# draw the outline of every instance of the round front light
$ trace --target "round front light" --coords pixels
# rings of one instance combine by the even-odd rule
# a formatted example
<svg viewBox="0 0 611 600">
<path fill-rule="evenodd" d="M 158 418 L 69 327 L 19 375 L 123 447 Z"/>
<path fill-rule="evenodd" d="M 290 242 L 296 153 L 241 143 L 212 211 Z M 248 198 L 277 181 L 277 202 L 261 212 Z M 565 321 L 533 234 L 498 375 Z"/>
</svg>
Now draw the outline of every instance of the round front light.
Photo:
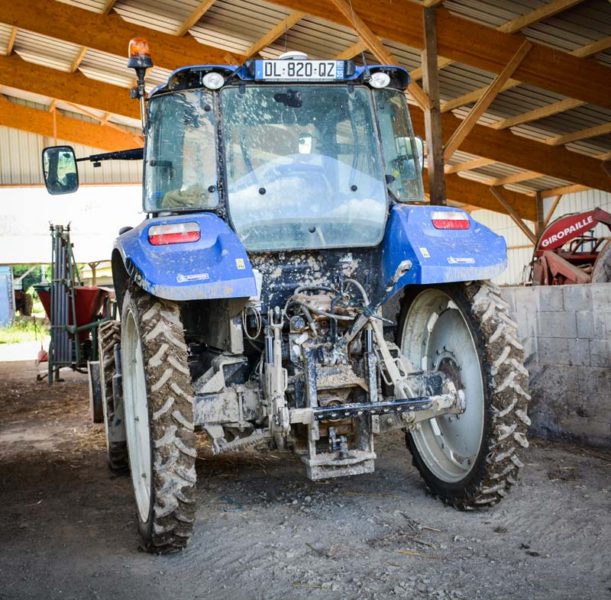
<svg viewBox="0 0 611 600">
<path fill-rule="evenodd" d="M 387 73 L 381 72 L 376 72 L 371 75 L 369 80 L 369 84 L 374 88 L 383 88 L 389 85 L 390 81 L 390 77 Z"/>
<path fill-rule="evenodd" d="M 211 72 L 206 74 L 203 78 L 203 85 L 209 89 L 216 90 L 222 87 L 224 83 L 224 77 L 219 73 L 215 72 Z"/>
</svg>

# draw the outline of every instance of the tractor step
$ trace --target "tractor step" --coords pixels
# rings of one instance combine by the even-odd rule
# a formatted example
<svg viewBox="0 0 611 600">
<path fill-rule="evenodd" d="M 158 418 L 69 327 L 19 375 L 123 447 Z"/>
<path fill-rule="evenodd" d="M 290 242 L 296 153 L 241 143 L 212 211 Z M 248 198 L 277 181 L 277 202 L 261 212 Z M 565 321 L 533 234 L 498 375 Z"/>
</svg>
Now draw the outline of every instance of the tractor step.
<svg viewBox="0 0 611 600">
<path fill-rule="evenodd" d="M 350 450 L 347 454 L 343 455 L 339 452 L 333 453 L 323 453 L 311 458 L 303 455 L 302 459 L 306 466 L 306 475 L 311 480 L 320 480 L 330 478 L 347 476 L 370 473 L 374 473 L 376 456 L 375 452 L 371 452 L 359 450 Z"/>
</svg>

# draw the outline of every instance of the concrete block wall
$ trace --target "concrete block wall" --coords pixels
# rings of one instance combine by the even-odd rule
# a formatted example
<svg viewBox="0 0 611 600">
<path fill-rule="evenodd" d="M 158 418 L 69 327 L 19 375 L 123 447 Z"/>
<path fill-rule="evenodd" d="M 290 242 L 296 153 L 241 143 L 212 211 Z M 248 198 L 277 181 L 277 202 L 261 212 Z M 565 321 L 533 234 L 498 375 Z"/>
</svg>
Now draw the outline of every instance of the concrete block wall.
<svg viewBox="0 0 611 600">
<path fill-rule="evenodd" d="M 502 287 L 503 297 L 508 301 L 518 325 L 518 334 L 525 348 L 526 364 L 530 374 L 530 392 L 532 399 L 529 412 L 532 422 L 531 433 L 545 438 L 568 439 L 595 446 L 611 447 L 611 283 L 584 285 L 517 287 Z"/>
</svg>

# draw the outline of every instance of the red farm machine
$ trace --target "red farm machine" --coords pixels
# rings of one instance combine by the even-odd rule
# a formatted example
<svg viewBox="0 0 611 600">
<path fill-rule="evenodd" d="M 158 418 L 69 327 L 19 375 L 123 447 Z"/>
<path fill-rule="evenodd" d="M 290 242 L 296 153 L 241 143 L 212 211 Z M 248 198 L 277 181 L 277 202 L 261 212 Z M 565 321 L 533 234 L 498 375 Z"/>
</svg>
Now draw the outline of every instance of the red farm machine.
<svg viewBox="0 0 611 600">
<path fill-rule="evenodd" d="M 611 214 L 599 208 L 584 212 L 569 214 L 558 218 L 548 225 L 540 237 L 535 249 L 532 263 L 531 278 L 532 285 L 556 285 L 607 282 L 611 281 L 611 240 L 605 237 L 595 235 L 594 229 L 598 225 L 605 225 L 611 230 Z"/>
</svg>

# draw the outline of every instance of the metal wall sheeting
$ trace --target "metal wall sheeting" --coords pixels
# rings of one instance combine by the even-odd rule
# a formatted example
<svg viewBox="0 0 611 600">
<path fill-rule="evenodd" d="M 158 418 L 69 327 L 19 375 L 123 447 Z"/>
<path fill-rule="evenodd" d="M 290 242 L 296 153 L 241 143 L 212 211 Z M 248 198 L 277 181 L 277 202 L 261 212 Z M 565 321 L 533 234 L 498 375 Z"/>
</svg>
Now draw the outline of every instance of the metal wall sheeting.
<svg viewBox="0 0 611 600">
<path fill-rule="evenodd" d="M 54 145 L 54 140 L 35 134 L 4 127 L 0 127 L 0 185 L 43 185 L 41 166 L 41 152 L 45 146 Z M 100 168 L 94 168 L 90 162 L 79 162 L 79 176 L 81 184 L 98 184 L 129 183 L 140 184 L 142 180 L 142 161 L 105 161 Z M 72 145 L 78 157 L 100 152 L 101 150 L 58 140 L 58 144 Z"/>
</svg>

